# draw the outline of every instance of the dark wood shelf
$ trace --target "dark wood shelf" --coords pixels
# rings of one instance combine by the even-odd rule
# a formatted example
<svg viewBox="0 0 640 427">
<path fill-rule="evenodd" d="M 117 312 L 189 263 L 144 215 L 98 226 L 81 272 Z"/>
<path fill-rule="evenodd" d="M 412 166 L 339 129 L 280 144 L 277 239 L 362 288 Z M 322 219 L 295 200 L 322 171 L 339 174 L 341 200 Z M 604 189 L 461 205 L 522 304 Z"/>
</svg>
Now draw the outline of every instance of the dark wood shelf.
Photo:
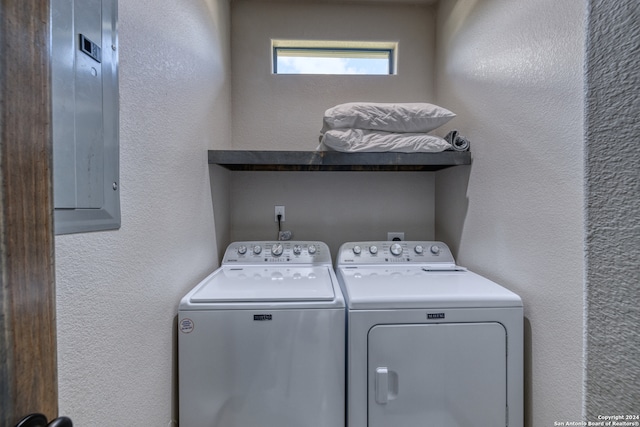
<svg viewBox="0 0 640 427">
<path fill-rule="evenodd" d="M 436 171 L 447 167 L 471 164 L 471 152 L 446 151 L 437 153 L 347 153 L 332 151 L 262 151 L 240 150 L 208 150 L 208 164 L 217 164 L 230 170 L 251 171 Z"/>
</svg>

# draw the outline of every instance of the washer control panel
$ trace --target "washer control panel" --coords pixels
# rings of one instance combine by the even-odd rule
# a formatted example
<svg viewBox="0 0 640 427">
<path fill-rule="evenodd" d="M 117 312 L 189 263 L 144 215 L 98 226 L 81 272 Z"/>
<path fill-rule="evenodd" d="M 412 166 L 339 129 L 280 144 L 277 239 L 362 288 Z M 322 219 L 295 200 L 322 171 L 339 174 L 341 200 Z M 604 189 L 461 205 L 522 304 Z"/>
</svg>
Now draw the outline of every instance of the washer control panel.
<svg viewBox="0 0 640 427">
<path fill-rule="evenodd" d="M 455 265 L 455 261 L 449 248 L 445 243 L 437 241 L 371 241 L 367 242 L 351 242 L 345 243 L 340 247 L 337 262 L 338 265 L 350 264 L 366 264 L 407 263 L 411 264 L 418 263 Z"/>
<path fill-rule="evenodd" d="M 222 263 L 225 264 L 270 264 L 279 263 L 302 264 L 331 264 L 331 257 L 329 248 L 325 243 L 314 241 L 246 241 L 231 243 L 227 248 Z"/>
</svg>

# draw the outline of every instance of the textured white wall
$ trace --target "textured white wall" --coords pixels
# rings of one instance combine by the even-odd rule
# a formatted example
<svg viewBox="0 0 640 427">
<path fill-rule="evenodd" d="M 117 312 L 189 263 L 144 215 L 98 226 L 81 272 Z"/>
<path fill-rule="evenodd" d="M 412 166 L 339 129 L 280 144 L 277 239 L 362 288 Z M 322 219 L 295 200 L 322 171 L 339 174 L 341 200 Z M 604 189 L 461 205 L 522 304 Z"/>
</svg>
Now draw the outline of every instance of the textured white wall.
<svg viewBox="0 0 640 427">
<path fill-rule="evenodd" d="M 587 60 L 586 152 L 587 196 L 586 228 L 587 258 L 587 371 L 585 405 L 588 419 L 595 420 L 599 414 L 637 414 L 640 409 L 640 309 L 638 302 L 640 291 L 640 120 L 640 25 L 640 3 L 634 0 L 612 2 L 604 0 L 590 0 Z"/>
<path fill-rule="evenodd" d="M 333 105 L 351 101 L 415 101 L 434 102 L 433 81 L 435 37 L 434 8 L 422 5 L 387 5 L 308 2 L 263 2 L 242 0 L 232 2 L 233 146 L 237 149 L 289 150 L 311 150 L 316 149 L 324 111 Z M 273 219 L 274 205 L 285 205 L 287 221 L 283 228 L 293 231 L 296 239 L 315 239 L 327 242 L 334 256 L 340 244 L 347 241 L 385 239 L 388 231 L 402 231 L 411 239 L 433 239 L 434 209 L 434 173 L 283 173 L 235 173 L 230 173 L 231 240 L 274 239 L 277 235 Z M 271 39 L 399 41 L 398 76 L 271 75 Z"/>
<path fill-rule="evenodd" d="M 224 147 L 230 139 L 229 26 L 229 6 L 227 0 L 119 0 L 120 81 L 120 176 L 122 228 L 116 231 L 60 236 L 56 238 L 56 263 L 60 413 L 71 417 L 77 426 L 171 426 L 175 415 L 174 320 L 180 298 L 202 278 L 216 267 L 217 259 L 211 191 L 206 149 Z"/>
<path fill-rule="evenodd" d="M 438 15 L 437 100 L 459 114 L 458 129 L 472 141 L 473 164 L 469 167 L 451 168 L 436 175 L 436 236 L 453 244 L 459 262 L 501 283 L 522 296 L 527 320 L 526 369 L 526 420 L 528 426 L 550 426 L 555 421 L 582 421 L 583 357 L 584 218 L 583 173 L 583 81 L 585 3 L 581 1 L 558 2 L 553 0 L 514 2 L 496 0 L 474 1 L 450 1 L 442 2 Z"/>
<path fill-rule="evenodd" d="M 349 241 L 374 240 L 386 240 L 388 232 L 396 231 L 405 232 L 405 239 L 422 240 L 434 239 L 434 179 L 432 173 L 413 172 L 234 172 L 231 180 L 230 205 L 234 214 L 231 218 L 231 240 L 273 239 L 277 238 L 277 225 L 274 221 L 274 205 L 286 206 L 286 220 L 283 224 L 283 230 L 293 230 L 295 240 L 323 240 L 328 244 L 334 259 L 340 244 Z"/>
<path fill-rule="evenodd" d="M 434 14 L 432 7 L 416 5 L 394 5 L 293 2 L 264 2 L 239 0 L 232 3 L 233 145 L 237 149 L 290 150 L 311 150 L 316 149 L 324 111 L 339 103 L 355 101 L 399 102 L 433 102 L 433 88 Z M 398 75 L 390 76 L 272 75 L 271 70 L 271 39 L 386 41 L 398 41 Z"/>
</svg>

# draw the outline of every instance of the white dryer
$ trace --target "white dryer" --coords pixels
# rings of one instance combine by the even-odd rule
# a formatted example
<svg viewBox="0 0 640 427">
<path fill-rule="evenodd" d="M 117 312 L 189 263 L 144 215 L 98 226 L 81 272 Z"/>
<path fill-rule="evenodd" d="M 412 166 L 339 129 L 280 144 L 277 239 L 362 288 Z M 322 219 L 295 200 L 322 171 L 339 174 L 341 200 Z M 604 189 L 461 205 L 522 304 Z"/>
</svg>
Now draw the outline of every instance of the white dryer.
<svg viewBox="0 0 640 427">
<path fill-rule="evenodd" d="M 221 266 L 186 295 L 180 302 L 178 325 L 179 377 L 179 418 L 181 427 L 339 427 L 345 424 L 345 305 L 332 265 L 329 248 L 323 242 L 235 242 L 227 248 Z"/>
<path fill-rule="evenodd" d="M 342 245 L 337 256 L 336 272 L 346 300 L 348 313 L 347 378 L 347 427 L 523 427 L 523 309 L 521 299 L 515 294 L 493 282 L 456 265 L 449 248 L 442 242 L 386 242 L 351 242 Z"/>
</svg>

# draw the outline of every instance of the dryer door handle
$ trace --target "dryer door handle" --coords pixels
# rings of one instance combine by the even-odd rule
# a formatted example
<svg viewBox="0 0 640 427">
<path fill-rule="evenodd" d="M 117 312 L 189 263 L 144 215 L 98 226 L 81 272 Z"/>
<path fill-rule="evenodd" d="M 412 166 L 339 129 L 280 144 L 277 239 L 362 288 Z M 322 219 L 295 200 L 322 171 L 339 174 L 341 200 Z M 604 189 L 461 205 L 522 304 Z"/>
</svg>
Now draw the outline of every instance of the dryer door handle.
<svg viewBox="0 0 640 427">
<path fill-rule="evenodd" d="M 377 367 L 375 375 L 375 399 L 378 404 L 385 404 L 388 402 L 389 390 L 389 371 L 387 367 Z"/>
</svg>

